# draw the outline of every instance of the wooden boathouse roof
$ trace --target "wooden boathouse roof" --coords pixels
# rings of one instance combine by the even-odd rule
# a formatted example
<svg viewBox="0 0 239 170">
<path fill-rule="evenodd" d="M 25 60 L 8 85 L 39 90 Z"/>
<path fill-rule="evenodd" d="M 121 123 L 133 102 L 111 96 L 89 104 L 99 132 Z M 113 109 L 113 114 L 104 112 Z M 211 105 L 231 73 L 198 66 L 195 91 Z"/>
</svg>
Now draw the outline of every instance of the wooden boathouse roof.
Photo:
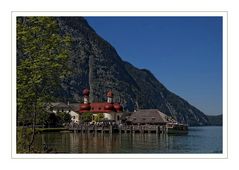
<svg viewBox="0 0 239 170">
<path fill-rule="evenodd" d="M 142 110 L 137 110 L 137 111 L 132 113 L 130 117 L 129 116 L 128 121 L 132 123 L 133 124 L 166 124 L 168 121 L 168 116 L 165 114 L 156 109 L 140 109 Z"/>
</svg>

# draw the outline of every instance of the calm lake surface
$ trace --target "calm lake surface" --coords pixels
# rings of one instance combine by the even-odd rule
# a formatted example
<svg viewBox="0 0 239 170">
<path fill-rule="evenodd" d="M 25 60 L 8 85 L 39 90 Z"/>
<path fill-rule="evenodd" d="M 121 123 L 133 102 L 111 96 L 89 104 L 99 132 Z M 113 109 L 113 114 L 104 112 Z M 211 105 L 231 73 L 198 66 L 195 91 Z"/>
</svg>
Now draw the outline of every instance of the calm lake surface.
<svg viewBox="0 0 239 170">
<path fill-rule="evenodd" d="M 48 149 L 52 150 L 58 153 L 222 153 L 222 127 L 218 126 L 211 126 L 207 127 L 190 127 L 188 135 L 183 135 L 151 134 L 118 134 L 83 134 L 79 133 L 59 132 L 53 132 L 45 133 L 37 135 L 36 139 L 36 143 L 37 147 L 43 149 L 44 144 L 46 144 Z"/>
</svg>

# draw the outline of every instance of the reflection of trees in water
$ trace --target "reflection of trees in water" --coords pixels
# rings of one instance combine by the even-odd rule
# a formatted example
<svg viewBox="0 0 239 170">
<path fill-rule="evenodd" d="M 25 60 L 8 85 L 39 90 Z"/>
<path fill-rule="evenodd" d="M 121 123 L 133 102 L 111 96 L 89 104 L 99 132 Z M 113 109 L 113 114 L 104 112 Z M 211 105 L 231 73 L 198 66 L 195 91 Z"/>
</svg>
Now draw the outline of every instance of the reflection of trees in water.
<svg viewBox="0 0 239 170">
<path fill-rule="evenodd" d="M 38 146 L 39 144 L 42 148 L 42 151 L 45 152 L 60 153 L 64 153 L 69 151 L 71 146 L 70 141 L 70 137 L 69 133 L 57 133 L 52 132 L 48 133 L 44 133 L 37 136 L 37 137 L 41 138 L 41 143 L 37 143 Z"/>
</svg>

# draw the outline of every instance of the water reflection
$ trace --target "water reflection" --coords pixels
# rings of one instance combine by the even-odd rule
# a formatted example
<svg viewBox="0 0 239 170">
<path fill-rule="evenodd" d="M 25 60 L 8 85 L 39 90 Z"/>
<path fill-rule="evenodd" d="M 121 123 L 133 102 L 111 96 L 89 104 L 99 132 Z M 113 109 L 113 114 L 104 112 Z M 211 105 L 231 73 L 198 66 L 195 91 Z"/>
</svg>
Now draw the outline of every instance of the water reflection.
<svg viewBox="0 0 239 170">
<path fill-rule="evenodd" d="M 75 133 L 56 133 L 52 132 L 52 133 L 39 134 L 36 139 L 36 144 L 37 148 L 44 150 L 44 144 L 53 153 L 207 153 L 222 152 L 222 136 L 221 129 L 216 128 L 216 129 L 207 130 L 203 129 L 196 131 L 192 131 L 187 135 L 177 135 L 157 134 L 153 134 L 149 133 L 143 134 L 135 133 L 137 134 L 103 134 L 99 133 L 95 134 L 93 133 L 89 134 Z"/>
</svg>

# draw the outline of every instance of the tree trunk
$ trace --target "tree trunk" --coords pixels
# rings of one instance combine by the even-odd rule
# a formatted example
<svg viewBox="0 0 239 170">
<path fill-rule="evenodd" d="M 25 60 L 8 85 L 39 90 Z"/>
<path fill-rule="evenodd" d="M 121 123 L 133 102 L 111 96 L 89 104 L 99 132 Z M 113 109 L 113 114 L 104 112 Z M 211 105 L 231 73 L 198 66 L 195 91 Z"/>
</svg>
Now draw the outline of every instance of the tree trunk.
<svg viewBox="0 0 239 170">
<path fill-rule="evenodd" d="M 36 118 L 36 103 L 34 103 L 33 119 L 32 126 L 32 131 L 31 140 L 28 147 L 30 153 L 31 149 L 31 148 L 33 144 L 35 137 L 35 132 Z"/>
</svg>

